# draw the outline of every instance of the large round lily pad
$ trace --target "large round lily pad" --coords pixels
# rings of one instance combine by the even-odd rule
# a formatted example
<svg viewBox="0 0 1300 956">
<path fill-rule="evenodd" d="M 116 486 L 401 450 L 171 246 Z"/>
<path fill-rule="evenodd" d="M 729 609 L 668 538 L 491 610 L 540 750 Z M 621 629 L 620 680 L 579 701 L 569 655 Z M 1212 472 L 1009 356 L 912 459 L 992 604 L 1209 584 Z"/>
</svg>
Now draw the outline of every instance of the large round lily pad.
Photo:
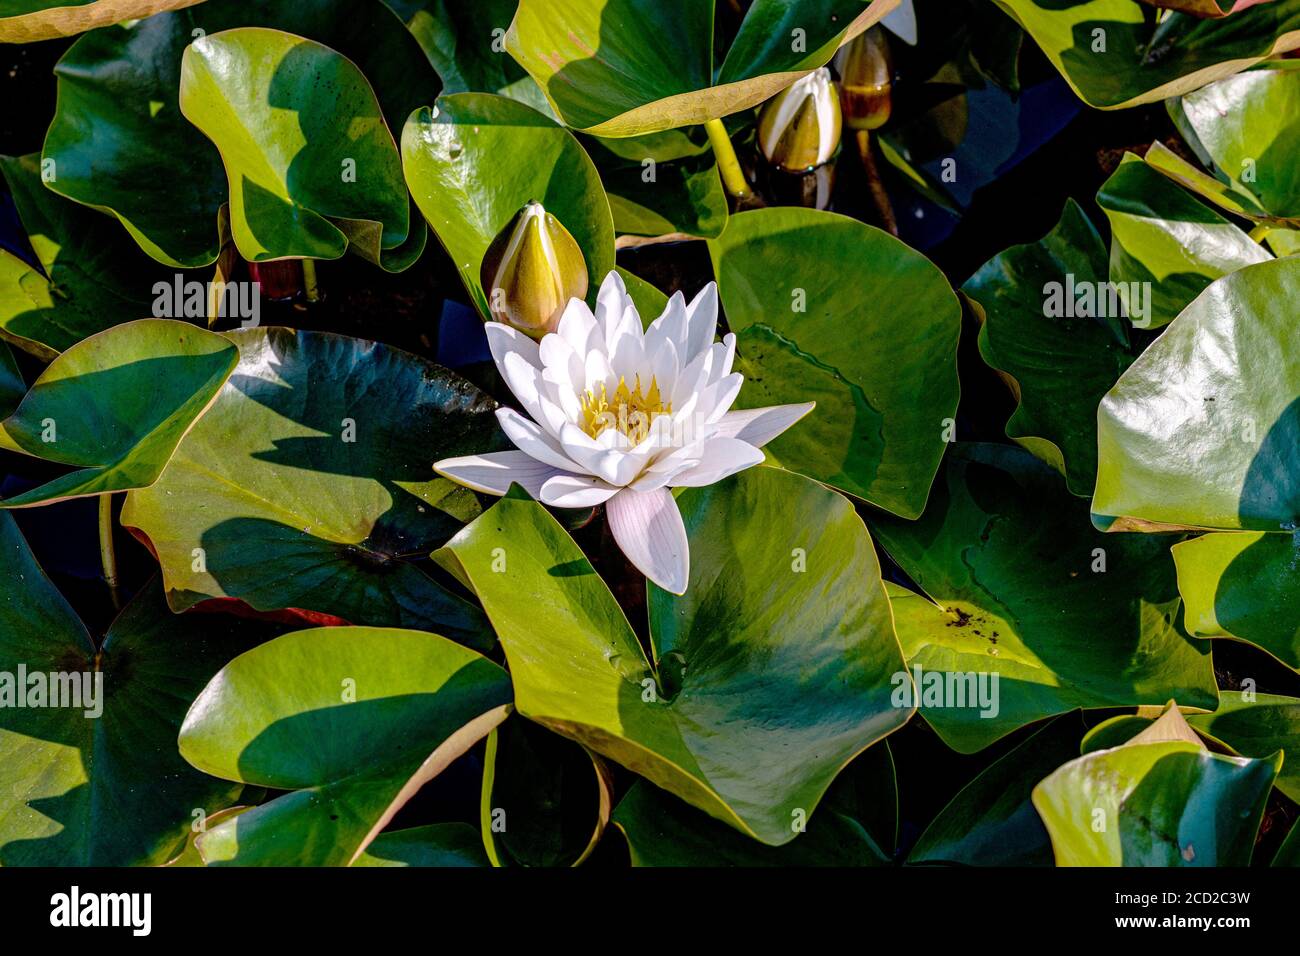
<svg viewBox="0 0 1300 956">
<path fill-rule="evenodd" d="M 1208 644 L 1189 639 L 1178 627 L 1180 604 L 1166 537 L 1153 535 L 1107 536 L 1088 527 L 1086 505 L 1069 494 L 1059 475 L 1021 449 L 1008 446 L 958 444 L 950 454 L 925 514 L 915 523 L 881 516 L 870 522 L 877 539 L 923 592 L 889 586 L 898 634 L 910 666 L 921 670 L 920 714 L 952 748 L 973 753 L 1024 724 L 1072 709 L 1160 703 L 1174 697 L 1188 705 L 1213 709 L 1218 701 Z"/>
<path fill-rule="evenodd" d="M 1183 311 L 1117 382 L 1098 410 L 1099 471 L 1092 509 L 1097 526 L 1119 529 L 1167 526 L 1219 530 L 1295 531 L 1300 524 L 1300 352 L 1293 348 L 1296 340 L 1294 303 L 1300 299 L 1300 259 L 1287 258 L 1251 265 L 1214 282 Z"/>
<path fill-rule="evenodd" d="M 65 499 L 147 487 L 158 479 L 182 438 L 212 403 L 238 362 L 239 351 L 226 337 L 173 320 L 144 319 L 101 332 L 69 348 L 46 369 L 11 415 L 0 423 L 0 446 L 79 469 L 0 502 L 0 507 L 25 507 Z"/>
<path fill-rule="evenodd" d="M 452 259 L 481 315 L 488 317 L 487 294 L 480 284 L 480 266 L 491 243 L 530 201 L 540 202 L 570 233 L 582 251 L 587 264 L 589 296 L 592 303 L 604 276 L 614 268 L 614 239 L 609 207 L 596 169 L 574 135 L 526 105 L 501 96 L 478 92 L 442 96 L 434 108 L 421 107 L 408 118 L 402 133 L 402 158 L 407 184 L 419 208 Z"/>
<path fill-rule="evenodd" d="M 491 642 L 481 612 L 437 583 L 417 563 L 480 509 L 474 494 L 432 473 L 432 461 L 500 446 L 492 400 L 456 375 L 421 358 L 377 344 L 330 334 L 271 328 L 228 333 L 241 352 L 238 366 L 211 409 L 187 435 L 156 485 L 129 494 L 122 516 L 123 524 L 140 532 L 159 556 L 171 606 L 180 611 L 208 598 L 235 597 L 262 611 L 296 608 L 331 614 L 348 622 L 424 628 L 482 647 Z"/>
<path fill-rule="evenodd" d="M 472 651 L 434 634 L 400 629 L 337 627 L 291 632 L 234 659 L 207 685 L 191 707 L 179 732 L 180 754 L 193 766 L 216 777 L 291 792 L 215 826 L 195 841 L 207 865 L 345 865 L 353 862 L 416 791 L 506 717 L 511 699 L 510 680 L 501 668 Z"/>
<path fill-rule="evenodd" d="M 734 215 L 720 238 L 708 241 L 727 322 L 738 338 L 736 367 L 746 378 L 736 406 L 751 407 L 816 400 L 817 408 L 796 428 L 765 447 L 777 462 L 906 518 L 920 515 L 952 430 L 959 392 L 956 364 L 961 309 L 946 279 L 928 259 L 883 231 L 843 216 L 806 209 L 773 208 Z"/>
<path fill-rule="evenodd" d="M 271 625 L 212 614 L 172 615 L 156 579 L 142 591 L 97 643 L 37 564 L 11 515 L 0 513 L 0 673 L 0 864 L 11 866 L 112 866 L 161 864 L 175 855 L 197 820 L 195 810 L 209 816 L 236 801 L 242 787 L 194 772 L 176 752 L 176 735 L 188 704 L 212 675 L 235 654 L 277 633 Z M 33 695 L 38 682 L 51 690 L 39 705 Z M 26 686 L 20 702 L 19 680 Z"/>
<path fill-rule="evenodd" d="M 448 543 L 439 558 L 477 591 L 505 649 L 520 713 L 628 767 L 678 797 L 764 843 L 781 846 L 795 838 L 837 773 L 852 757 L 905 722 L 911 711 L 890 699 L 902 664 L 870 539 L 846 499 L 798 475 L 757 467 L 707 488 L 687 490 L 678 499 L 693 555 L 690 585 L 682 598 L 651 588 L 649 609 L 654 661 L 647 660 L 619 605 L 567 533 L 541 506 L 523 497 L 507 496 Z"/>
<path fill-rule="evenodd" d="M 731 48 L 719 65 L 714 62 L 714 0 L 662 0 L 649 4 L 632 0 L 521 0 L 507 38 L 507 49 L 540 86 L 565 124 L 604 136 L 627 136 L 701 123 L 757 105 L 808 72 L 827 63 L 841 43 L 865 30 L 899 4 L 894 0 L 753 0 Z"/>
</svg>

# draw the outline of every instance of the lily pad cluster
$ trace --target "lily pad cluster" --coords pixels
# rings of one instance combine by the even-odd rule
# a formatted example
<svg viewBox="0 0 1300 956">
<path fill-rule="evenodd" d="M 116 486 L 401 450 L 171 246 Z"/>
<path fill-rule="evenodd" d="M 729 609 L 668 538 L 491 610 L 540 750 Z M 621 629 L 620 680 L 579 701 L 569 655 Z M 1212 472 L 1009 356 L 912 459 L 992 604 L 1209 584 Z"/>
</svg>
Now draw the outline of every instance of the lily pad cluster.
<svg viewBox="0 0 1300 956">
<path fill-rule="evenodd" d="M 1300 836 L 1284 839 L 1300 794 L 1300 123 L 1300 3 L 973 0 L 939 10 L 939 0 L 212 0 L 62 4 L 0 1 L 0 43 L 62 42 L 40 139 L 0 163 L 0 810 L 0 864 L 130 866 L 1229 866 L 1300 861 Z M 1100 155 L 1103 172 L 1041 218 L 990 194 L 1016 163 L 990 147 L 990 129 L 1021 131 L 1047 90 L 1079 110 L 1132 110 L 1163 135 Z M 769 144 L 789 132 L 819 146 L 789 176 L 842 164 L 813 209 L 764 190 Z M 946 245 L 913 231 L 926 215 L 963 221 Z M 987 202 L 999 202 L 995 240 L 970 234 Z M 243 287 L 261 310 L 232 316 L 222 296 Z M 838 139 L 853 134 L 866 178 L 854 181 Z M 263 301 L 287 273 L 294 302 Z"/>
</svg>

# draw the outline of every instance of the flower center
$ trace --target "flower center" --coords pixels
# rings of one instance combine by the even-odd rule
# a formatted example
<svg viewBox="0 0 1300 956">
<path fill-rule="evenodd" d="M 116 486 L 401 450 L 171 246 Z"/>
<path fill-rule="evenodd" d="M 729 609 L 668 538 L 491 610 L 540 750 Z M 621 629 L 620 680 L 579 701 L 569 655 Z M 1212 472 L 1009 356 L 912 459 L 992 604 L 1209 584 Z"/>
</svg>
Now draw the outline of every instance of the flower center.
<svg viewBox="0 0 1300 956">
<path fill-rule="evenodd" d="M 605 384 L 601 384 L 598 394 L 594 389 L 585 390 L 581 400 L 583 430 L 593 438 L 598 438 L 607 428 L 613 428 L 627 437 L 631 444 L 635 445 L 646 439 L 655 418 L 672 413 L 671 403 L 664 405 L 656 381 L 652 376 L 648 391 L 643 394 L 639 374 L 634 381 L 634 387 L 630 390 L 622 376 L 613 395 L 609 395 Z"/>
</svg>

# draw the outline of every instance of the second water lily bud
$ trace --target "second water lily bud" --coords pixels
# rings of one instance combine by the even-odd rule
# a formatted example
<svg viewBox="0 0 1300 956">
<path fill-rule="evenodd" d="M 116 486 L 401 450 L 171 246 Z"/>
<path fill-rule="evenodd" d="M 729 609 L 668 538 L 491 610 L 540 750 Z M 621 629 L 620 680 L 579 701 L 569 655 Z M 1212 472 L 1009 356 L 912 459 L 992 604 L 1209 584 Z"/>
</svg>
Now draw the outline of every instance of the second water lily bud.
<svg viewBox="0 0 1300 956">
<path fill-rule="evenodd" d="M 853 130 L 875 130 L 888 121 L 891 111 L 892 61 L 887 37 L 883 29 L 877 26 L 867 30 L 839 50 L 834 61 L 842 84 L 844 123 Z"/>
<path fill-rule="evenodd" d="M 585 298 L 588 288 L 587 266 L 580 247 L 563 225 L 539 203 L 528 203 L 496 237 L 485 254 L 480 271 L 480 278 L 492 318 L 515 328 L 537 340 L 554 330 L 570 298 Z"/>
<path fill-rule="evenodd" d="M 836 88 L 827 69 L 823 67 L 800 79 L 768 102 L 761 113 L 758 132 L 759 146 L 770 163 L 787 172 L 800 172 L 814 168 L 828 162 L 838 149 L 841 133 L 841 110 Z"/>
</svg>

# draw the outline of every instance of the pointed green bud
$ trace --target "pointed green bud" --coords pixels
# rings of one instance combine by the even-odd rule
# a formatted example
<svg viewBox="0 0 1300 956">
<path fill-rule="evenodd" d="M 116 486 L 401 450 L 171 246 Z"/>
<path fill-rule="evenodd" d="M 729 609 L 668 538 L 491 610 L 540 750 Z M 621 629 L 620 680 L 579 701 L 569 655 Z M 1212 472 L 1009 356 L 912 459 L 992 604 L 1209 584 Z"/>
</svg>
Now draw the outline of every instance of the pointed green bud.
<svg viewBox="0 0 1300 956">
<path fill-rule="evenodd" d="M 587 267 L 580 247 L 563 225 L 538 202 L 534 201 L 526 205 L 496 237 L 484 257 L 479 274 L 492 319 L 512 326 L 537 340 L 554 330 L 570 298 L 585 298 L 588 287 Z"/>
<path fill-rule="evenodd" d="M 888 39 L 883 29 L 877 26 L 867 30 L 840 49 L 835 58 L 835 64 L 840 77 L 844 123 L 852 130 L 875 130 L 888 121 L 891 111 L 891 93 L 893 69 Z"/>
<path fill-rule="evenodd" d="M 759 147 L 770 163 L 788 172 L 802 172 L 824 164 L 832 158 L 839 146 L 841 131 L 841 115 L 838 95 L 829 71 L 823 66 L 797 81 L 765 104 L 760 117 L 758 136 Z"/>
</svg>

